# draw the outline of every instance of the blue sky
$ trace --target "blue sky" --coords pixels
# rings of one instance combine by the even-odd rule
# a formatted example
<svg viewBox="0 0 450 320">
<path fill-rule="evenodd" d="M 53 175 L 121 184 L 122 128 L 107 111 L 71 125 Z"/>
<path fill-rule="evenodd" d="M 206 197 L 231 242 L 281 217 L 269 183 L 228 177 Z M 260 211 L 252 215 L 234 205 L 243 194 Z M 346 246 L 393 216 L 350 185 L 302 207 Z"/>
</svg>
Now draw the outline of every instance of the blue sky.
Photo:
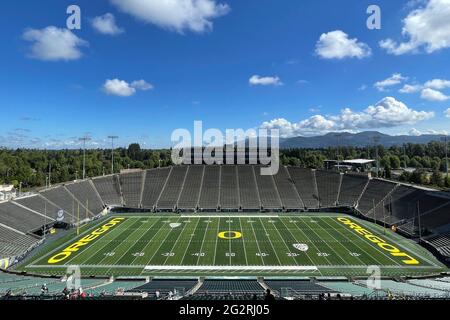
<svg viewBox="0 0 450 320">
<path fill-rule="evenodd" d="M 167 5 L 155 0 L 132 0 L 64 1 L 60 0 L 26 1 L 3 2 L 0 18 L 0 36 L 4 44 L 0 52 L 1 70 L 0 77 L 2 121 L 0 128 L 0 145 L 8 147 L 34 147 L 47 148 L 80 147 L 76 138 L 87 134 L 92 137 L 91 146 L 107 146 L 106 136 L 113 134 L 120 136 L 119 145 L 137 142 L 149 148 L 170 146 L 170 133 L 177 128 L 192 129 L 194 120 L 202 120 L 205 128 L 278 128 L 283 136 L 324 134 L 333 131 L 350 131 L 377 130 L 392 134 L 418 134 L 450 131 L 450 19 L 441 19 L 450 16 L 450 0 L 378 1 L 345 0 L 292 1 L 254 0 L 170 0 Z M 71 3 L 81 7 L 81 30 L 66 30 L 66 9 Z M 381 8 L 381 30 L 368 30 L 366 8 L 373 3 Z"/>
</svg>

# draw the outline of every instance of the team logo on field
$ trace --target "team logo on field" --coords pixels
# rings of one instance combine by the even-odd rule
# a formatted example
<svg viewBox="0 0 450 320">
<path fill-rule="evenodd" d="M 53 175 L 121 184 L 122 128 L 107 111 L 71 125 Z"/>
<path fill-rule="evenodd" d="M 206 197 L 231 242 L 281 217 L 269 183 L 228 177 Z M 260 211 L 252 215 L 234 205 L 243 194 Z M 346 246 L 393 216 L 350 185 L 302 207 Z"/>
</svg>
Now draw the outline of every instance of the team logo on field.
<svg viewBox="0 0 450 320">
<path fill-rule="evenodd" d="M 242 237 L 242 233 L 237 231 L 225 231 L 218 233 L 218 237 L 222 239 L 237 239 Z"/>
<path fill-rule="evenodd" d="M 304 252 L 308 250 L 309 248 L 307 244 L 303 244 L 297 243 L 292 245 L 294 246 L 293 247 L 296 249 L 300 251 L 303 251 Z"/>
<path fill-rule="evenodd" d="M 176 228 L 182 225 L 180 224 L 182 223 L 171 223 L 168 225 L 172 228 Z"/>
</svg>

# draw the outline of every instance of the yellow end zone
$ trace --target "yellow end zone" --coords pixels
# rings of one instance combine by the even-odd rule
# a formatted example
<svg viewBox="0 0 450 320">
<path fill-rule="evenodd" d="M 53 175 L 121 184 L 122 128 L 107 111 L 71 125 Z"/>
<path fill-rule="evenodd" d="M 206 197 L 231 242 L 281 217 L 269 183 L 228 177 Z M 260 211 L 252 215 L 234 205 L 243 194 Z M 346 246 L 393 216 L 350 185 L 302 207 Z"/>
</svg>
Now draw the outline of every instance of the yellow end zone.
<svg viewBox="0 0 450 320">
<path fill-rule="evenodd" d="M 77 252 L 80 248 L 87 245 L 94 240 L 114 227 L 118 224 L 125 220 L 125 218 L 114 218 L 105 224 L 91 232 L 90 234 L 86 236 L 74 243 L 69 246 L 59 253 L 51 257 L 48 261 L 49 264 L 55 264 L 61 262 L 65 260 L 71 256 L 73 252 Z"/>
<path fill-rule="evenodd" d="M 375 235 L 371 232 L 369 230 L 365 229 L 351 220 L 347 218 L 343 217 L 339 217 L 336 219 L 366 239 L 375 244 L 380 248 L 385 251 L 394 257 L 401 257 L 406 258 L 401 261 L 407 265 L 419 265 L 420 263 L 419 261 L 404 252 L 400 251 L 398 248 L 393 245 L 388 243 L 383 239 Z"/>
</svg>

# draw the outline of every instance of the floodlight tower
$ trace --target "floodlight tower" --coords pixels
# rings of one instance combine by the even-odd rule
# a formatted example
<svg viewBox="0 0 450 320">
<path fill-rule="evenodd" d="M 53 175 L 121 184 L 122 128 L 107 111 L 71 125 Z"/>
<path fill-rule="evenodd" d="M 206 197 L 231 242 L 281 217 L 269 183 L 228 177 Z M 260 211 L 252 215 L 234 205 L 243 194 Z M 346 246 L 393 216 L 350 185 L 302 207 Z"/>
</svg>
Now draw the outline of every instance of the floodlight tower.
<svg viewBox="0 0 450 320">
<path fill-rule="evenodd" d="M 336 135 L 335 133 L 335 136 L 337 140 L 337 163 L 338 171 L 340 171 L 340 158 L 339 160 L 340 154 L 340 139 L 342 136 L 342 134 L 341 133 L 337 133 Z"/>
<path fill-rule="evenodd" d="M 376 175 L 377 179 L 379 176 L 379 160 L 378 149 L 378 145 L 380 141 L 380 137 L 378 136 L 374 136 L 373 139 L 375 145 L 376 159 L 376 166 L 377 170 Z"/>
<path fill-rule="evenodd" d="M 114 171 L 114 140 L 120 138 L 117 136 L 111 135 L 107 137 L 110 139 L 111 139 L 111 147 L 112 145 L 111 150 L 112 148 L 111 153 L 111 172 L 113 175 Z"/>
<path fill-rule="evenodd" d="M 91 139 L 91 138 L 87 136 L 83 136 L 85 137 L 79 138 L 80 139 L 78 140 L 83 142 L 83 173 L 82 171 L 83 180 L 85 179 L 86 169 L 86 165 L 85 161 L 86 161 L 85 155 L 86 147 L 85 149 L 86 143 L 86 141 L 90 141 Z"/>
</svg>

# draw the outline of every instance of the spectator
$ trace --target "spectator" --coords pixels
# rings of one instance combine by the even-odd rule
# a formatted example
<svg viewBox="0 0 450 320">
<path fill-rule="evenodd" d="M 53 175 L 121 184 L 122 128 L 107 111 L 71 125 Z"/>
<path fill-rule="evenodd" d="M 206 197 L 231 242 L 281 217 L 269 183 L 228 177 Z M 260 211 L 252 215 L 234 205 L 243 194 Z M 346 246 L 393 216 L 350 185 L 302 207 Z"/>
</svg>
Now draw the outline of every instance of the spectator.
<svg viewBox="0 0 450 320">
<path fill-rule="evenodd" d="M 268 288 L 266 291 L 264 300 L 267 301 L 274 301 L 275 299 L 275 298 L 271 292 L 270 288 L 269 290 Z"/>
</svg>

